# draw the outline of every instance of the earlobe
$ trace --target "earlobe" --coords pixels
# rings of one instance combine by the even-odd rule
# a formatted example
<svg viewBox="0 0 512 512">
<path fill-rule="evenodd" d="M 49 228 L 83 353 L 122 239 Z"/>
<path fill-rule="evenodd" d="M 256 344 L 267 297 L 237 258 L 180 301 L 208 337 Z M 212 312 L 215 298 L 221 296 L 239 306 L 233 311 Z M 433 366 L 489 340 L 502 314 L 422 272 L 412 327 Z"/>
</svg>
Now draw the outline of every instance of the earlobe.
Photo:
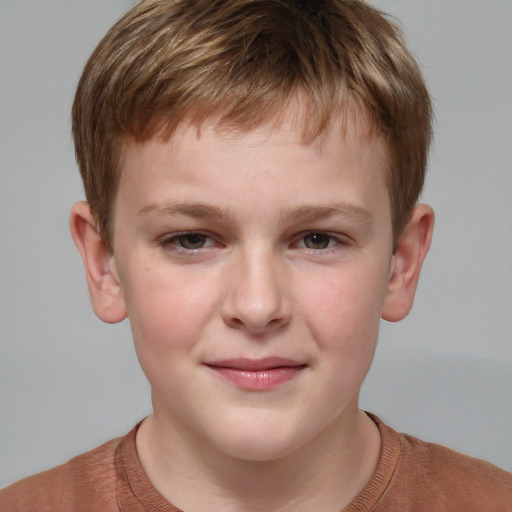
<svg viewBox="0 0 512 512">
<path fill-rule="evenodd" d="M 95 218 L 88 203 L 82 200 L 73 206 L 70 219 L 70 228 L 72 237 L 82 257 L 85 269 L 92 306 L 95 313 L 101 320 L 107 323 L 116 323 L 122 321 L 127 315 L 114 257 L 98 232 Z"/>
<path fill-rule="evenodd" d="M 409 221 L 400 239 L 391 263 L 391 271 L 382 316 L 387 321 L 396 322 L 406 317 L 412 307 L 422 265 L 429 249 L 432 237 L 434 222 L 434 213 L 431 207 L 427 205 L 417 205 L 413 210 Z"/>
</svg>

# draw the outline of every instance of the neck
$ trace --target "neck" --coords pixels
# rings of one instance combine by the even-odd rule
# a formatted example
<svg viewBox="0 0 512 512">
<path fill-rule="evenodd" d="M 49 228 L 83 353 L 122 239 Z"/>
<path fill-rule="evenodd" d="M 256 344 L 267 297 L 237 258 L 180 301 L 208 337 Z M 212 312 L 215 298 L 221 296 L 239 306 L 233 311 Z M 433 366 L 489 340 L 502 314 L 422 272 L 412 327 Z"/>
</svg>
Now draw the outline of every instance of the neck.
<svg viewBox="0 0 512 512">
<path fill-rule="evenodd" d="M 356 407 L 352 414 L 346 414 L 305 445 L 292 453 L 271 461 L 247 461 L 222 453 L 187 432 L 185 440 L 183 433 L 167 425 L 156 415 L 151 416 L 143 422 L 137 435 L 137 449 L 141 463 L 148 477 L 158 491 L 174 505 L 188 512 L 207 510 L 228 512 L 272 510 L 277 512 L 298 511 L 338 512 L 354 498 L 366 485 L 375 471 L 380 451 L 380 435 L 374 423 Z"/>
</svg>

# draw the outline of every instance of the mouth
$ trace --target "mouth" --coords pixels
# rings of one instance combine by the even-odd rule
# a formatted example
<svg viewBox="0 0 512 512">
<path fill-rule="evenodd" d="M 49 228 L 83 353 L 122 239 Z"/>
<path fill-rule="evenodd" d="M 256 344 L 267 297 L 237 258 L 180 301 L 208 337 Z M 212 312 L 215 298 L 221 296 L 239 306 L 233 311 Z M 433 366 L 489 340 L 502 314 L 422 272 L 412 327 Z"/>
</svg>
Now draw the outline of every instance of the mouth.
<svg viewBox="0 0 512 512">
<path fill-rule="evenodd" d="M 226 381 L 237 388 L 248 391 L 268 391 L 285 384 L 296 378 L 303 370 L 307 368 L 306 364 L 294 360 L 277 357 L 259 359 L 248 359 L 242 358 L 238 359 L 220 360 L 210 362 L 205 365 Z"/>
</svg>

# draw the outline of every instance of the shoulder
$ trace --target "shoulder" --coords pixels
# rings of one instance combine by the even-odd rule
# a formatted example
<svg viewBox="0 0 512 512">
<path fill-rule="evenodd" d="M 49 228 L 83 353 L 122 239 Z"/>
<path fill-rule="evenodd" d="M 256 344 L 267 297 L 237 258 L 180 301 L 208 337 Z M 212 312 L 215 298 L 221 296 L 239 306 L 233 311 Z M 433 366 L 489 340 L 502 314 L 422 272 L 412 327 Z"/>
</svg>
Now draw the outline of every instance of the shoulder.
<svg viewBox="0 0 512 512">
<path fill-rule="evenodd" d="M 82 510 L 93 510 L 96 502 L 102 511 L 117 510 L 115 454 L 121 438 L 117 438 L 107 442 L 93 450 L 80 455 L 61 465 L 54 468 L 21 480 L 5 488 L 0 491 L 0 512 L 13 512 L 35 510 L 41 512 L 59 510 L 77 511 Z"/>
<path fill-rule="evenodd" d="M 488 462 L 462 454 L 440 445 L 423 441 L 406 434 L 398 434 L 400 445 L 400 457 L 393 480 L 394 486 L 401 496 L 413 496 L 419 509 L 431 509 L 433 505 L 436 510 L 501 511 L 512 508 L 512 475 Z"/>
<path fill-rule="evenodd" d="M 410 435 L 399 433 L 403 465 L 421 468 L 421 474 L 441 476 L 455 475 L 463 481 L 490 486 L 503 486 L 512 491 L 512 474 L 486 461 L 463 454 L 441 445 L 420 440 Z M 457 483 L 452 479 L 451 484 Z M 408 466 L 409 471 L 413 468 Z"/>
<path fill-rule="evenodd" d="M 345 508 L 343 512 L 360 512 L 367 509 L 376 512 L 400 511 L 405 510 L 447 512 L 457 511 L 472 512 L 497 512 L 512 511 L 512 474 L 505 471 L 485 461 L 467 456 L 440 445 L 423 441 L 407 434 L 399 433 L 386 425 L 377 416 L 367 413 L 377 426 L 381 435 L 381 453 L 376 470 L 371 480 L 359 495 Z"/>
</svg>

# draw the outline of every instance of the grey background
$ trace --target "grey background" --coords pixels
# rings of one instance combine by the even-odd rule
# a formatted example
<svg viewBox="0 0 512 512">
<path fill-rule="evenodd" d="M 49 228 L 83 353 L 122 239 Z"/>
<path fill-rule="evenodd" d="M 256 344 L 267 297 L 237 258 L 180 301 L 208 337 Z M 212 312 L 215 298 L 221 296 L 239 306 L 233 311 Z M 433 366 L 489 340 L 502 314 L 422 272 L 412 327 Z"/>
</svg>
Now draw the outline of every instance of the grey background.
<svg viewBox="0 0 512 512">
<path fill-rule="evenodd" d="M 135 422 L 150 412 L 149 388 L 134 356 L 128 323 L 108 327 L 95 318 L 90 307 L 81 261 L 68 234 L 68 213 L 73 202 L 84 197 L 74 161 L 70 130 L 69 113 L 75 86 L 85 60 L 112 22 L 134 3 L 127 0 L 23 0 L 0 0 L 0 205 L 1 211 L 0 292 L 0 486 L 60 463 L 130 429 Z M 411 48 L 421 62 L 436 105 L 436 138 L 424 200 L 436 208 L 437 222 L 433 246 L 425 265 L 413 313 L 401 324 L 383 324 L 381 340 L 373 368 L 362 392 L 362 404 L 398 429 L 489 460 L 512 471 L 512 257 L 512 93 L 512 2 L 508 0 L 434 0 L 429 2 L 405 0 L 375 0 L 376 5 L 400 18 Z"/>
</svg>

